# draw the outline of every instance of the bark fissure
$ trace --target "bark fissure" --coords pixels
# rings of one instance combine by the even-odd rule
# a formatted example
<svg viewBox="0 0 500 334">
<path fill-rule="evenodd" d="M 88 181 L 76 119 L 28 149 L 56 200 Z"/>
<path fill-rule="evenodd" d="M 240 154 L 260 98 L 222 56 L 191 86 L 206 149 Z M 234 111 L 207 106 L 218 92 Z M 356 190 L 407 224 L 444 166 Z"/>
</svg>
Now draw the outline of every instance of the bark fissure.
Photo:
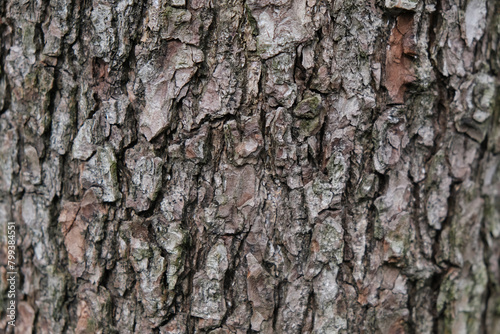
<svg viewBox="0 0 500 334">
<path fill-rule="evenodd" d="M 0 221 L 17 223 L 17 264 L 19 271 L 16 330 L 25 333 L 354 333 L 494 333 L 500 322 L 496 309 L 500 299 L 499 272 L 500 204 L 499 63 L 496 51 L 500 43 L 498 6 L 485 0 L 385 1 L 380 2 L 313 0 L 155 0 L 61 0 L 24 4 L 11 0 L 0 3 Z M 0 259 L 4 266 L 8 257 L 6 227 L 0 231 Z M 0 297 L 0 313 L 6 316 L 6 297 Z M 0 275 L 0 290 L 7 292 L 6 275 Z M 13 329 L 2 319 L 0 327 L 8 333 Z"/>
</svg>

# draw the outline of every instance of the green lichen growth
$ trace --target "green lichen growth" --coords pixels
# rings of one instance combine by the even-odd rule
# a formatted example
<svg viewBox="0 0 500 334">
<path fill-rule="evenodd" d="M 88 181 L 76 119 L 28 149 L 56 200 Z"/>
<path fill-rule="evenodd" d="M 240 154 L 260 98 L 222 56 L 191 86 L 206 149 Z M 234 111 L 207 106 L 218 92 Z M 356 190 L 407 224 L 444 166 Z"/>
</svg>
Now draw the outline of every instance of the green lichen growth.
<svg viewBox="0 0 500 334">
<path fill-rule="evenodd" d="M 256 20 L 251 13 L 251 11 L 247 4 L 246 6 L 245 4 L 245 12 L 248 24 L 250 25 L 252 33 L 253 36 L 257 36 L 259 35 L 259 31 L 257 22 Z"/>
<path fill-rule="evenodd" d="M 319 195 L 317 196 L 322 195 L 326 193 L 331 193 L 331 191 L 328 183 L 323 182 L 319 179 L 315 179 L 313 182 L 312 187 L 314 194 Z"/>
<path fill-rule="evenodd" d="M 455 270 L 449 273 L 446 277 L 441 286 L 436 305 L 438 313 L 444 313 L 443 333 L 454 333 L 453 329 L 461 327 L 467 328 L 466 333 L 478 333 L 481 321 L 481 315 L 483 311 L 483 299 L 488 281 L 486 267 L 482 261 L 471 264 L 469 269 Z"/>
<path fill-rule="evenodd" d="M 319 117 L 315 117 L 317 118 L 302 120 L 299 125 L 300 133 L 301 135 L 305 136 L 309 136 L 314 135 L 317 130 L 318 132 L 321 124 Z"/>
<path fill-rule="evenodd" d="M 340 176 L 344 175 L 346 168 L 345 162 L 341 155 L 336 155 L 338 156 L 331 156 L 329 160 L 326 167 L 328 172 L 328 175 L 332 178 L 333 178 L 337 180 L 341 177 Z"/>
<path fill-rule="evenodd" d="M 497 299 L 494 307 L 494 313 L 496 316 L 500 316 L 500 299 Z"/>
<path fill-rule="evenodd" d="M 374 223 L 374 237 L 378 240 L 382 240 L 384 236 L 384 233 L 383 228 L 381 222 L 381 220 L 377 218 Z"/>
<path fill-rule="evenodd" d="M 66 275 L 58 270 L 56 266 L 51 265 L 47 267 L 48 280 L 47 283 L 47 295 L 50 299 L 54 305 L 52 317 L 57 320 L 62 316 L 61 309 L 64 303 L 66 294 L 66 289 L 67 279 Z"/>
<path fill-rule="evenodd" d="M 331 225 L 325 224 L 322 230 L 322 246 L 320 243 L 320 250 L 325 253 L 324 255 L 331 259 L 338 264 L 342 263 L 343 259 L 343 249 L 344 251 L 343 235 L 342 231 L 338 231 L 336 227 Z M 336 248 L 332 245 L 337 245 L 340 246 Z"/>
<path fill-rule="evenodd" d="M 456 287 L 453 280 L 452 281 L 448 275 L 447 277 L 441 285 L 437 301 L 436 308 L 438 312 L 442 312 L 444 309 L 447 303 L 450 303 L 456 300 Z"/>
<path fill-rule="evenodd" d="M 378 186 L 378 178 L 373 174 L 368 174 L 370 175 L 365 175 L 361 181 L 357 189 L 357 196 L 359 199 L 366 198 L 370 198 L 374 193 Z"/>
<path fill-rule="evenodd" d="M 139 249 L 134 249 L 132 253 L 132 255 L 136 261 L 140 261 L 146 258 L 149 258 L 153 256 L 153 251 L 149 248 L 141 248 Z"/>
<path fill-rule="evenodd" d="M 261 43 L 259 39 L 257 39 L 256 53 L 259 55 L 263 55 L 272 50 L 273 46 L 274 45 Z"/>
<path fill-rule="evenodd" d="M 228 196 L 223 194 L 221 195 L 217 195 L 216 194 L 215 199 L 219 205 L 224 205 L 228 203 L 229 201 Z"/>
<path fill-rule="evenodd" d="M 112 186 L 113 188 L 117 188 L 118 186 L 117 174 L 118 170 L 117 163 L 114 159 L 110 164 L 109 171 L 111 175 Z"/>
<path fill-rule="evenodd" d="M 303 99 L 297 106 L 294 110 L 293 113 L 296 117 L 310 119 L 317 117 L 320 113 L 321 98 L 318 94 L 308 98 Z"/>
<path fill-rule="evenodd" d="M 225 124 L 224 127 L 224 138 L 227 146 L 231 148 L 234 146 L 235 139 L 233 136 L 230 126 L 227 124 Z"/>
<path fill-rule="evenodd" d="M 382 240 L 384 236 L 384 230 L 382 224 L 381 218 L 380 217 L 385 210 L 387 210 L 383 200 L 379 199 L 377 200 L 376 200 L 374 204 L 377 210 L 376 215 L 376 217 L 374 221 L 374 237 L 379 240 Z"/>
<path fill-rule="evenodd" d="M 87 324 L 85 332 L 88 333 L 95 333 L 97 329 L 97 323 L 93 318 L 89 318 L 88 320 L 87 318 Z"/>
<path fill-rule="evenodd" d="M 161 13 L 161 15 L 167 22 L 171 16 L 173 11 L 176 8 L 174 8 L 170 6 L 166 6 L 166 7 Z"/>
<path fill-rule="evenodd" d="M 398 224 L 396 230 L 389 230 L 385 231 L 385 239 L 391 247 L 392 253 L 390 257 L 400 260 L 405 257 L 409 250 L 411 241 L 410 237 L 411 233 L 410 229 L 409 216 L 407 215 L 402 215 L 398 220 Z"/>
<path fill-rule="evenodd" d="M 36 52 L 35 33 L 35 26 L 36 25 L 27 23 L 23 25 L 22 32 L 22 42 L 25 53 L 26 54 L 28 55 L 32 53 Z"/>
<path fill-rule="evenodd" d="M 166 8 L 161 12 L 161 16 L 168 25 L 173 24 L 174 26 L 178 26 L 190 21 L 191 16 L 188 10 L 176 8 L 170 6 L 166 6 Z"/>
<path fill-rule="evenodd" d="M 500 197 L 494 198 L 487 196 L 485 197 L 484 212 L 484 219 L 486 223 L 485 226 L 487 226 L 490 232 L 495 238 L 500 236 L 500 226 L 498 223 L 500 220 L 500 214 L 499 210 L 500 206 Z"/>
</svg>

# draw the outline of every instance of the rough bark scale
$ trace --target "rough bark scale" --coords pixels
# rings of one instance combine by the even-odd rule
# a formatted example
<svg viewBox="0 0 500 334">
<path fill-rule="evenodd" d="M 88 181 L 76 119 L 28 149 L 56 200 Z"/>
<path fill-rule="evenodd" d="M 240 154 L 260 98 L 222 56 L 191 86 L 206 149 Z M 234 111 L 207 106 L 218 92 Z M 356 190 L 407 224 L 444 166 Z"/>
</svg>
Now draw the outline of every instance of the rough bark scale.
<svg viewBox="0 0 500 334">
<path fill-rule="evenodd" d="M 498 333 L 500 326 L 500 105 L 498 90 L 500 69 L 500 4 L 493 0 L 387 0 L 383 1 L 283 0 L 50 0 L 28 1 L 8 0 L 0 2 L 1 64 L 0 81 L 0 222 L 15 221 L 18 227 L 19 283 L 17 333 L 392 333 Z M 6 229 L 2 227 L 0 258 L 6 264 Z M 8 288 L 3 267 L 0 290 Z M 5 293 L 1 293 L 0 306 L 5 315 Z"/>
</svg>

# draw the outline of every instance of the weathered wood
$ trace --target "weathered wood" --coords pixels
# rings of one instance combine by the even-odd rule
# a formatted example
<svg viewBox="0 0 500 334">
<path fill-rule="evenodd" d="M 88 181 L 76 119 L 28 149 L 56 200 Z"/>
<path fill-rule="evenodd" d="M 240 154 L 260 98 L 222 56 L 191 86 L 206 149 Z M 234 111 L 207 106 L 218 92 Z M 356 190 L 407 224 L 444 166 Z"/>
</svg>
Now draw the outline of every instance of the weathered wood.
<svg viewBox="0 0 500 334">
<path fill-rule="evenodd" d="M 16 333 L 498 333 L 500 326 L 500 55 L 500 3 L 486 0 L 387 0 L 383 1 L 287 0 L 49 0 L 29 1 L 7 0 L 0 2 L 0 210 L 1 234 L 0 263 L 7 264 L 7 221 L 17 226 L 17 258 L 19 271 Z M 3 267 L 0 276 L 0 311 L 6 315 L 8 280 Z M 4 316 L 0 328 L 13 332 Z"/>
</svg>

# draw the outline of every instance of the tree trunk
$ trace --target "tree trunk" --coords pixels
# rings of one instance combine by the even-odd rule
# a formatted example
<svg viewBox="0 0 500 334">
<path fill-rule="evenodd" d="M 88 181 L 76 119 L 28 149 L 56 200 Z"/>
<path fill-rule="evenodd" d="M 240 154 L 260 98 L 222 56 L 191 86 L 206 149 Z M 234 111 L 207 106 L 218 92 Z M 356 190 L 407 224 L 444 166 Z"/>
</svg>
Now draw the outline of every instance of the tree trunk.
<svg viewBox="0 0 500 334">
<path fill-rule="evenodd" d="M 496 94 L 500 81 L 500 2 L 483 0 L 295 0 L 7 0 L 0 2 L 0 178 L 1 264 L 0 328 L 17 333 L 475 333 L 500 333 L 500 94 Z M 8 221 L 16 225 L 16 327 L 9 325 L 9 315 Z"/>
</svg>

